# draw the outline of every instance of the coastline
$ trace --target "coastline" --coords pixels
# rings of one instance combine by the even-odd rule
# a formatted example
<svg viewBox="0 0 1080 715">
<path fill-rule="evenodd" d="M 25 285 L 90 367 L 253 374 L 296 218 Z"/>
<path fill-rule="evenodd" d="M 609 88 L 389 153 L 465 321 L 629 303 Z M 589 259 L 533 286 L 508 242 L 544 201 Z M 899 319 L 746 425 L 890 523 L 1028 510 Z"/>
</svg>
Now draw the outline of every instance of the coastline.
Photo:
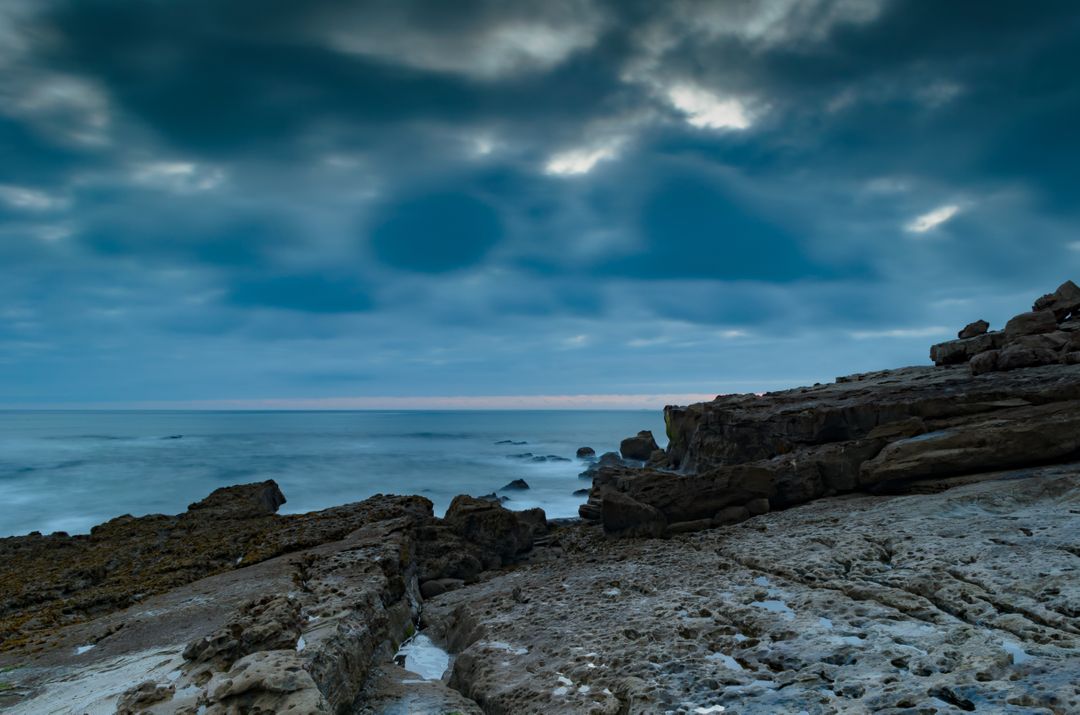
<svg viewBox="0 0 1080 715">
<path fill-rule="evenodd" d="M 598 713 L 1067 712 L 1080 708 L 1073 678 L 1080 666 L 1080 565 L 1075 536 L 1080 530 L 1080 356 L 1080 289 L 1068 282 L 999 331 L 981 330 L 931 349 L 938 365 L 849 376 L 830 384 L 759 395 L 731 396 L 665 411 L 669 443 L 662 451 L 639 433 L 621 445 L 636 460 L 599 459 L 582 522 L 552 523 L 541 510 L 509 511 L 497 502 L 460 495 L 441 519 L 425 498 L 385 496 L 305 515 L 278 515 L 284 496 L 273 481 L 220 489 L 179 515 L 113 519 L 84 539 L 37 536 L 3 540 L 4 609 L 0 703 L 15 713 L 40 712 L 45 706 L 81 712 L 182 713 L 272 712 L 431 713 Z M 443 676 L 426 680 L 395 663 L 399 647 L 418 630 L 449 656 Z"/>
</svg>

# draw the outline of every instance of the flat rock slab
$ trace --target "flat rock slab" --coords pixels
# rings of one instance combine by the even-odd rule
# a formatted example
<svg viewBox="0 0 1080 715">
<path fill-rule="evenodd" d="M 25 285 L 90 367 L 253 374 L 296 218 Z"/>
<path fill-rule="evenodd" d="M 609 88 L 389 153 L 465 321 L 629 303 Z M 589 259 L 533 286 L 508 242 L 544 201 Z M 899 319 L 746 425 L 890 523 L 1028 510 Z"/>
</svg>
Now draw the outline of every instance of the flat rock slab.
<svg viewBox="0 0 1080 715">
<path fill-rule="evenodd" d="M 565 557 L 528 566 L 437 598 L 425 605 L 426 628 L 458 651 L 449 683 L 489 712 L 522 714 L 706 712 L 761 713 L 885 713 L 932 712 L 1053 713 L 1080 712 L 1076 675 L 1080 669 L 1080 467 L 1073 465 L 999 473 L 979 482 L 931 495 L 838 497 L 760 516 L 737 525 L 661 540 L 609 541 L 596 528 L 570 527 L 557 532 Z"/>
</svg>

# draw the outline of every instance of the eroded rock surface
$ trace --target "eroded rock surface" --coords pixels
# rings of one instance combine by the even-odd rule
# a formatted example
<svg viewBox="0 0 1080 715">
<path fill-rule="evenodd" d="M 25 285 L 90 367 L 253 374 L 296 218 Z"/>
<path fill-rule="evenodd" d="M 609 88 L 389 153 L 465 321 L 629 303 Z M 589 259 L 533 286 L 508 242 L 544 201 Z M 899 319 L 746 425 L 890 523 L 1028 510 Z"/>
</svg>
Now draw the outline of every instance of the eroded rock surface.
<svg viewBox="0 0 1080 715">
<path fill-rule="evenodd" d="M 997 474 L 989 479 L 932 495 L 836 497 L 750 519 L 742 524 L 665 539 L 608 541 L 595 528 L 575 527 L 556 532 L 566 554 L 560 559 L 528 566 L 428 602 L 422 619 L 459 652 L 450 682 L 489 713 L 694 713 L 720 705 L 735 713 L 1041 713 L 1079 712 L 1080 617 L 1080 469 L 1073 465 Z"/>
<path fill-rule="evenodd" d="M 34 629 L 35 639 L 11 643 L 0 659 L 7 687 L 0 693 L 0 704 L 15 713 L 67 712 L 96 713 L 130 712 L 223 715 L 227 713 L 343 713 L 355 710 L 372 667 L 390 660 L 400 643 L 412 630 L 423 600 L 421 583 L 430 584 L 426 593 L 442 593 L 465 585 L 456 575 L 464 568 L 472 581 L 484 570 L 512 563 L 532 550 L 534 537 L 548 530 L 542 510 L 514 513 L 498 505 L 461 496 L 446 520 L 434 518 L 426 499 L 379 497 L 336 510 L 305 515 L 305 521 L 276 516 L 271 524 L 262 523 L 278 504 L 276 485 L 234 489 L 239 510 L 259 522 L 265 537 L 278 546 L 334 534 L 343 520 L 353 527 L 343 537 L 182 584 L 161 594 L 132 597 L 133 605 L 64 626 Z M 188 512 L 228 515 L 228 495 L 216 494 Z M 110 573 L 113 591 L 135 591 L 144 581 Z M 57 609 L 87 603 L 78 591 L 51 599 Z M 165 565 L 150 562 L 149 545 L 136 543 L 151 572 Z M 325 518 L 324 531 L 296 529 L 307 521 Z M 173 523 L 190 517 L 149 517 L 155 523 Z M 32 584 L 15 583 L 22 593 L 30 591 Z M 140 529 L 143 520 L 124 520 Z"/>
</svg>

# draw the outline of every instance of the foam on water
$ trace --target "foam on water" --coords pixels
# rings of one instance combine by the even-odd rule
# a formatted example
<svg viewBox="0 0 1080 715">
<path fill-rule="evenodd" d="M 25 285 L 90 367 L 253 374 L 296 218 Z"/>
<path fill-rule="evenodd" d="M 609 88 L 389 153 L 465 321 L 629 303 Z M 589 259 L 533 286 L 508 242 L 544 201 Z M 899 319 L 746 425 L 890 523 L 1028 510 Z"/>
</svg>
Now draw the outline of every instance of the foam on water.
<svg viewBox="0 0 1080 715">
<path fill-rule="evenodd" d="M 447 652 L 439 647 L 426 635 L 419 633 L 404 643 L 400 648 L 397 655 L 405 659 L 405 669 L 420 676 L 423 680 L 440 680 L 449 667 L 450 658 Z"/>
<path fill-rule="evenodd" d="M 38 531 L 80 533 L 119 514 L 177 513 L 220 486 L 274 478 L 288 499 L 281 513 L 306 512 L 360 500 L 378 493 L 419 494 L 431 499 L 440 515 L 456 494 L 488 495 L 518 477 L 529 482 L 530 490 L 509 493 L 508 509 L 544 508 L 550 518 L 575 516 L 583 498 L 572 493 L 590 484 L 577 476 L 587 464 L 573 457 L 578 446 L 591 446 L 599 453 L 616 449 L 622 437 L 650 428 L 659 439 L 664 433 L 661 414 L 656 411 L 274 412 L 0 412 L 0 502 L 16 508 L 0 510 L 0 536 Z M 571 460 L 538 462 L 509 457 L 524 452 L 565 457 Z"/>
</svg>

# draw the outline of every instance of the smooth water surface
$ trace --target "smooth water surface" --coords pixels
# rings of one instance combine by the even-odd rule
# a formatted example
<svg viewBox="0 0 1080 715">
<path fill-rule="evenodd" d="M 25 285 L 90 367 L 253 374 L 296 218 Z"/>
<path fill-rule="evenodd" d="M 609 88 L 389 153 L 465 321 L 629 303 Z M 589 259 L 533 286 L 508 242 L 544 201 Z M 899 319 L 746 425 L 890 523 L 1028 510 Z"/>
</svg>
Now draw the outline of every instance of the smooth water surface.
<svg viewBox="0 0 1080 715">
<path fill-rule="evenodd" d="M 531 490 L 507 493 L 510 508 L 544 507 L 550 517 L 573 516 L 583 499 L 571 493 L 590 484 L 576 475 L 586 466 L 573 457 L 578 446 L 591 446 L 599 453 L 617 449 L 621 438 L 649 428 L 664 446 L 662 413 L 657 411 L 546 411 L 170 412 L 0 412 L 0 537 L 33 531 L 85 533 L 94 525 L 121 514 L 176 513 L 221 486 L 274 478 L 288 499 L 282 513 L 304 512 L 356 501 L 378 493 L 420 494 L 434 501 L 436 513 L 442 515 L 453 496 L 462 493 L 478 495 L 494 492 L 515 478 L 525 478 Z M 526 453 L 567 457 L 571 462 L 537 462 L 514 456 Z M 527 444 L 496 444 L 508 440 Z"/>
</svg>

